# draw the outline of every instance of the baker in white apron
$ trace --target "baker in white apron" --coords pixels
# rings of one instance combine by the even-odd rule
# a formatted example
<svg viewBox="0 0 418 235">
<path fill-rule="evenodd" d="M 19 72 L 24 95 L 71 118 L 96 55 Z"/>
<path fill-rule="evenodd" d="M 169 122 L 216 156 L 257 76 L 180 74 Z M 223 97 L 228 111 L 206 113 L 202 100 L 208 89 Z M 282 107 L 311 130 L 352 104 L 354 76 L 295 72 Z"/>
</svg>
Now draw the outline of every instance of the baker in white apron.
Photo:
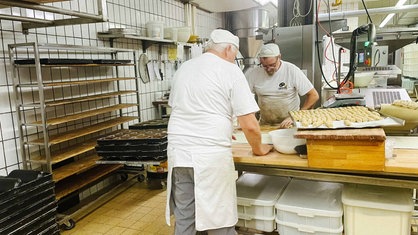
<svg viewBox="0 0 418 235">
<path fill-rule="evenodd" d="M 261 134 L 259 126 L 254 114 L 259 109 L 249 88 L 244 75 L 234 61 L 239 45 L 238 37 L 225 30 L 216 29 L 212 32 L 205 53 L 184 63 L 174 75 L 169 103 L 172 109 L 168 126 L 168 165 L 166 221 L 170 225 L 170 214 L 174 213 L 176 225 L 175 235 L 195 235 L 197 231 L 207 231 L 209 235 L 232 235 L 236 234 L 234 227 L 238 220 L 237 211 L 235 182 L 237 178 L 231 151 L 232 124 L 233 116 L 236 116 L 253 150 L 254 154 L 261 155 L 267 154 L 273 147 L 261 143 Z"/>
<path fill-rule="evenodd" d="M 302 71 L 296 66 L 288 62 L 281 60 L 280 48 L 275 43 L 270 43 L 262 46 L 258 55 L 261 67 L 256 67 L 247 71 L 245 75 L 247 78 L 251 91 L 257 95 L 258 102 L 260 109 L 260 123 L 274 125 L 278 124 L 280 128 L 287 128 L 293 123 L 289 115 L 289 111 L 312 108 L 319 99 L 319 96 L 312 84 Z M 301 108 L 300 106 L 300 96 L 307 96 Z"/>
</svg>

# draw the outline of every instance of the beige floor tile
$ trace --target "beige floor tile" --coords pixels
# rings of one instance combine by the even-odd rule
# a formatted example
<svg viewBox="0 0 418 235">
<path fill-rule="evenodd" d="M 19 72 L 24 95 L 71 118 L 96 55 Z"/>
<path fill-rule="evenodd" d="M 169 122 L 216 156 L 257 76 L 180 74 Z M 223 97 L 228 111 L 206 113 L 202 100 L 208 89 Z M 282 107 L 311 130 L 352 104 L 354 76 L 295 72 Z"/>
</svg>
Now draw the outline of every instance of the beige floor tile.
<svg viewBox="0 0 418 235">
<path fill-rule="evenodd" d="M 127 229 L 121 234 L 124 235 L 148 235 L 142 231 L 133 229 Z M 152 234 L 147 234 L 150 235 Z"/>
<path fill-rule="evenodd" d="M 76 221 L 76 226 L 71 230 L 60 232 L 64 235 L 95 235 L 104 234 L 108 235 L 112 234 L 137 235 L 169 235 L 173 234 L 174 226 L 169 227 L 165 222 L 165 212 L 166 194 L 165 190 L 154 190 L 148 189 L 146 183 L 140 183 L 138 182 L 122 193 L 100 207 L 96 210 L 79 221 Z M 174 217 L 171 218 L 172 225 L 174 225 Z"/>
<path fill-rule="evenodd" d="M 88 231 L 95 232 L 103 234 L 109 231 L 112 227 L 113 226 L 105 224 L 99 223 L 91 222 L 89 223 L 83 227 L 83 232 L 84 230 Z"/>
<path fill-rule="evenodd" d="M 107 233 L 104 234 L 107 235 L 114 235 L 123 234 L 128 228 L 121 227 L 115 226 L 116 227 L 112 227 Z"/>
</svg>

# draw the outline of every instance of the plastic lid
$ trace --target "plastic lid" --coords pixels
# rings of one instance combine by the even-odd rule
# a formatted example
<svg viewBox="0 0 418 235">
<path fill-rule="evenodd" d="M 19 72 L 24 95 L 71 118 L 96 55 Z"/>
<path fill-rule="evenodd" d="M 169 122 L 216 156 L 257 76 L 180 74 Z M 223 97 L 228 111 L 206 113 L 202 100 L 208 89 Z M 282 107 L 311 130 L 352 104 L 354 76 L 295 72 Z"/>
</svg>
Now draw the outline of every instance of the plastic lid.
<svg viewBox="0 0 418 235">
<path fill-rule="evenodd" d="M 290 180 L 288 177 L 272 176 L 263 175 L 250 173 L 245 173 L 236 181 L 237 195 L 237 204 L 243 206 L 259 205 L 260 206 L 274 206 L 286 186 Z"/>
<path fill-rule="evenodd" d="M 318 216 L 337 217 L 341 217 L 343 213 L 343 209 L 341 199 L 342 184 L 336 183 L 323 182 L 304 180 L 296 179 L 292 179 L 285 191 L 276 204 L 275 207 L 280 210 L 296 213 L 301 216 Z"/>
<path fill-rule="evenodd" d="M 366 185 L 353 184 L 345 185 L 342 195 L 342 201 L 344 205 L 378 209 L 395 211 L 408 212 L 412 212 L 414 207 L 412 196 L 412 192 L 408 189 Z"/>
</svg>

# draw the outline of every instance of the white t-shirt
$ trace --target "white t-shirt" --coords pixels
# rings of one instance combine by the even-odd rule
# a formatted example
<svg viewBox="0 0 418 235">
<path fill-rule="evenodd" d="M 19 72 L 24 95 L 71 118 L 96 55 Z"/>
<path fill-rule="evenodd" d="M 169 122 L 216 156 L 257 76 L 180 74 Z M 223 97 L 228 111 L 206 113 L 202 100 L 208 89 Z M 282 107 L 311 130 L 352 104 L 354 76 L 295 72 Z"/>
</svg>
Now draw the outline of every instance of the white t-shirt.
<svg viewBox="0 0 418 235">
<path fill-rule="evenodd" d="M 168 128 L 168 140 L 170 145 L 193 150 L 210 146 L 212 150 L 224 150 L 231 146 L 231 139 L 233 128 L 232 124 L 233 116 L 240 116 L 259 111 L 258 106 L 248 86 L 245 76 L 236 64 L 226 61 L 211 53 L 205 53 L 200 56 L 183 63 L 174 76 L 170 95 L 169 104 L 172 108 Z"/>
<path fill-rule="evenodd" d="M 294 110 L 300 110 L 300 100 L 299 95 L 303 96 L 313 88 L 312 84 L 304 74 L 297 66 L 285 61 L 281 61 L 282 63 L 278 71 L 271 76 L 267 74 L 263 68 L 258 67 L 248 70 L 245 75 L 247 79 L 251 91 L 257 94 L 258 101 L 260 106 L 262 119 L 266 119 L 266 123 L 279 123 L 285 118 L 289 116 L 288 112 Z"/>
</svg>

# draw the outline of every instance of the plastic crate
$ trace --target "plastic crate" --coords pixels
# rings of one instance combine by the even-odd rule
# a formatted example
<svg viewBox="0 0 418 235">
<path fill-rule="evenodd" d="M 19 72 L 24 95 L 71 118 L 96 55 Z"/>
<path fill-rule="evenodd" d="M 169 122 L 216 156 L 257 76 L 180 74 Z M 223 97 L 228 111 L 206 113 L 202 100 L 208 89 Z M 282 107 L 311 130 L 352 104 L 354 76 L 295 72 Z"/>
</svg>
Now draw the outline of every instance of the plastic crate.
<svg viewBox="0 0 418 235">
<path fill-rule="evenodd" d="M 308 226 L 318 228 L 323 228 L 326 230 L 338 230 L 343 226 L 342 222 L 343 208 L 341 200 L 341 193 L 343 185 L 338 183 L 334 183 L 314 181 L 296 179 L 292 179 L 275 206 L 277 210 L 276 219 L 281 222 L 295 224 L 299 226 Z"/>
<path fill-rule="evenodd" d="M 412 196 L 412 191 L 409 189 L 361 185 L 350 184 L 345 186 L 342 195 L 342 200 L 344 207 L 344 225 L 345 235 L 368 235 L 372 234 L 387 235 L 409 235 L 411 230 L 411 218 L 414 207 Z"/>
<path fill-rule="evenodd" d="M 249 173 L 244 173 L 237 181 L 236 185 L 237 189 L 237 202 L 238 216 L 241 220 L 237 226 L 241 226 L 256 229 L 263 231 L 269 232 L 274 230 L 274 225 L 275 211 L 274 206 L 277 201 L 284 190 L 290 179 L 286 177 L 271 176 Z"/>
</svg>

